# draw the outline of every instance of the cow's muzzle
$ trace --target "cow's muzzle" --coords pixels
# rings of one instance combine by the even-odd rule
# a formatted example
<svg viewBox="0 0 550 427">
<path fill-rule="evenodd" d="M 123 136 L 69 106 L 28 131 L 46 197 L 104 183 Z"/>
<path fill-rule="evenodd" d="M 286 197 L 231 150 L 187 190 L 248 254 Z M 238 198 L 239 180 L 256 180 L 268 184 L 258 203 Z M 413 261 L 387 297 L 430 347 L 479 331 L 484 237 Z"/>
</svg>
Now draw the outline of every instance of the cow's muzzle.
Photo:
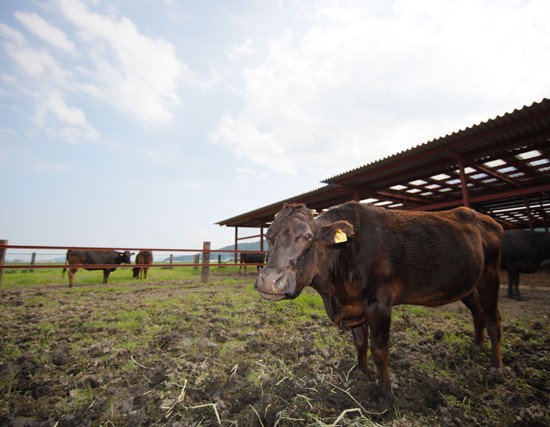
<svg viewBox="0 0 550 427">
<path fill-rule="evenodd" d="M 294 298 L 296 293 L 296 282 L 294 274 L 287 271 L 282 271 L 272 268 L 264 268 L 259 273 L 255 285 L 255 287 L 259 293 L 264 299 L 272 301 L 278 301 L 283 299 Z"/>
</svg>

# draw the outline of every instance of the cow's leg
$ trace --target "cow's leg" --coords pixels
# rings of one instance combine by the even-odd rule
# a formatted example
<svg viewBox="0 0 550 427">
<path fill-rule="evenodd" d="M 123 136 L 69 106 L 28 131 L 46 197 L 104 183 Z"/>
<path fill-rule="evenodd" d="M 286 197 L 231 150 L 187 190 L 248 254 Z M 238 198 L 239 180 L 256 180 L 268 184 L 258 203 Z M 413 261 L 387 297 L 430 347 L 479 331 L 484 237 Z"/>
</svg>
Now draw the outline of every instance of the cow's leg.
<svg viewBox="0 0 550 427">
<path fill-rule="evenodd" d="M 499 268 L 498 267 L 488 267 L 478 287 L 480 305 L 485 314 L 486 318 L 487 331 L 491 341 L 492 351 L 492 366 L 497 369 L 501 370 L 503 366 L 501 351 L 501 318 L 498 306 L 498 297 L 500 282 Z"/>
<path fill-rule="evenodd" d="M 103 272 L 103 284 L 108 284 L 108 277 L 109 279 L 110 270 L 108 269 L 104 269 Z"/>
<path fill-rule="evenodd" d="M 393 395 L 389 378 L 388 363 L 389 347 L 389 336 L 391 320 L 391 305 L 378 302 L 368 304 L 367 316 L 370 329 L 370 346 L 372 356 L 378 371 L 379 388 L 383 399 L 388 404 L 393 401 Z"/>
<path fill-rule="evenodd" d="M 519 276 L 520 278 L 519 270 L 514 278 L 513 285 L 513 297 L 518 300 L 523 301 L 526 299 L 521 295 L 519 288 Z"/>
<path fill-rule="evenodd" d="M 354 344 L 356 348 L 358 356 L 358 365 L 361 370 L 365 373 L 367 373 L 367 364 L 368 348 L 369 340 L 368 335 L 369 331 L 368 322 L 363 323 L 363 324 L 353 328 L 352 329 Z"/>
<path fill-rule="evenodd" d="M 508 270 L 508 297 L 517 299 L 521 301 L 525 300 L 521 294 L 519 288 L 519 270 Z"/>
<path fill-rule="evenodd" d="M 516 284 L 514 288 L 514 298 L 518 300 L 519 301 L 525 301 L 525 296 L 524 298 L 519 289 L 519 285 Z"/>
<path fill-rule="evenodd" d="M 509 298 L 515 298 L 515 294 L 514 290 L 516 286 L 516 283 L 520 282 L 519 281 L 519 271 L 512 270 L 508 270 L 508 290 L 507 294 Z"/>
<path fill-rule="evenodd" d="M 68 279 L 69 277 L 69 287 L 73 287 L 74 276 L 78 269 L 76 268 L 69 268 Z"/>
<path fill-rule="evenodd" d="M 474 342 L 478 347 L 483 347 L 484 331 L 486 323 L 485 315 L 480 305 L 479 296 L 476 290 L 466 297 L 461 300 L 467 307 L 470 311 L 472 315 L 474 324 Z"/>
</svg>

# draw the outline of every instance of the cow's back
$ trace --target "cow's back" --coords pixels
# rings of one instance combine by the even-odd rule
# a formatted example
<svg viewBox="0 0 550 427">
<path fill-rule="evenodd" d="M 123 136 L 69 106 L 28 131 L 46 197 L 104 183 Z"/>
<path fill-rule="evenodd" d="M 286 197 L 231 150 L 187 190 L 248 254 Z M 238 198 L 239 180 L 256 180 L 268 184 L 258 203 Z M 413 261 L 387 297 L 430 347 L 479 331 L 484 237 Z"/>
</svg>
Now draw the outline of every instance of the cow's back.
<svg viewBox="0 0 550 427">
<path fill-rule="evenodd" d="M 101 250 L 98 251 L 94 250 L 74 250 L 72 249 L 67 251 L 67 261 L 71 264 L 84 264 L 88 265 L 97 264 L 120 264 L 122 260 L 121 254 L 115 251 L 111 251 Z"/>
<path fill-rule="evenodd" d="M 97 253 L 93 251 L 79 250 L 69 250 L 67 253 L 67 259 L 70 264 L 98 264 L 98 258 Z"/>
<path fill-rule="evenodd" d="M 136 256 L 136 261 L 135 259 L 136 264 L 151 264 L 153 261 L 153 255 L 152 251 L 139 251 L 137 255 Z"/>
<path fill-rule="evenodd" d="M 498 265 L 502 228 L 492 219 L 467 208 L 461 207 L 452 210 L 441 212 L 400 212 L 395 215 L 400 218 L 395 225 L 399 230 L 399 221 L 406 231 L 400 235 L 403 240 L 404 251 L 396 251 L 397 256 L 392 257 L 396 270 L 392 273 L 399 278 L 397 286 L 401 287 L 395 294 L 395 303 L 411 303 L 430 306 L 437 305 L 460 299 L 469 294 L 480 280 L 489 265 Z"/>
<path fill-rule="evenodd" d="M 459 208 L 442 212 L 426 212 L 387 210 L 356 203 L 342 205 L 342 212 L 330 214 L 349 221 L 353 226 L 356 234 L 338 254 L 333 265 L 337 266 L 333 275 L 337 281 L 346 283 L 343 290 L 349 289 L 349 300 L 358 295 L 368 295 L 372 298 L 386 289 L 390 289 L 394 304 L 440 305 L 463 297 L 471 291 L 482 275 L 487 265 L 498 263 L 502 228 L 491 218 L 467 208 Z"/>
</svg>

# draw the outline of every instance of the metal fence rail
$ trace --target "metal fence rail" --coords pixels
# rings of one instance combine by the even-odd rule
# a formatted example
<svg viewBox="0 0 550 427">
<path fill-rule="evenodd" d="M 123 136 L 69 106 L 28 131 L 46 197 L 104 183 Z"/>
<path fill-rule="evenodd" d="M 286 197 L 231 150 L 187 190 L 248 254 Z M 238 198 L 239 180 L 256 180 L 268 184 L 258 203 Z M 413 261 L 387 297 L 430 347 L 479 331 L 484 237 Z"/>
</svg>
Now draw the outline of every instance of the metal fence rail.
<svg viewBox="0 0 550 427">
<path fill-rule="evenodd" d="M 221 262 L 221 254 L 231 254 L 235 260 L 238 253 L 265 253 L 261 251 L 241 250 L 210 250 L 210 242 L 204 242 L 202 249 L 162 248 L 108 247 L 66 246 L 36 245 L 9 245 L 6 240 L 0 240 L 0 287 L 4 270 L 16 270 L 55 269 L 83 268 L 87 269 L 132 268 L 164 268 L 185 267 L 202 268 L 202 282 L 208 281 L 209 268 L 211 264 L 211 254 L 219 254 L 216 267 L 232 267 L 241 265 L 236 262 Z M 37 251 L 66 251 L 62 254 L 58 253 L 50 254 L 48 256 L 65 255 L 67 250 L 106 251 L 130 251 L 136 254 L 140 251 L 151 251 L 155 253 L 162 253 L 169 254 L 170 262 L 158 262 L 150 264 L 70 264 L 66 262 L 48 262 L 36 263 Z M 34 252 L 10 254 L 14 256 L 31 255 L 30 263 L 20 262 L 8 262 L 4 261 L 9 250 L 30 250 Z M 173 261 L 173 253 L 186 253 L 191 254 L 195 257 L 192 262 Z M 247 263 L 248 266 L 262 266 L 258 263 Z M 43 252 L 37 255 L 46 256 Z"/>
</svg>

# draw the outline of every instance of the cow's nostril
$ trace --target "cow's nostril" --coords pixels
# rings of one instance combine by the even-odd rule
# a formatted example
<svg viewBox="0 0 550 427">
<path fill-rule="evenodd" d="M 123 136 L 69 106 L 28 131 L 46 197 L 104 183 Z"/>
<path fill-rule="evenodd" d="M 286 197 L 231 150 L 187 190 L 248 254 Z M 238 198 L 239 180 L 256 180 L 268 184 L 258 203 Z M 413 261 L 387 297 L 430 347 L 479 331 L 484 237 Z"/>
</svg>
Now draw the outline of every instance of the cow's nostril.
<svg viewBox="0 0 550 427">
<path fill-rule="evenodd" d="M 275 286 L 280 289 L 282 289 L 284 286 L 284 274 L 282 273 L 281 272 L 275 280 Z"/>
<path fill-rule="evenodd" d="M 260 271 L 256 280 L 254 283 L 254 288 L 257 289 L 258 289 L 260 285 L 264 285 L 265 283 L 264 275 L 263 275 L 261 271 Z"/>
</svg>

